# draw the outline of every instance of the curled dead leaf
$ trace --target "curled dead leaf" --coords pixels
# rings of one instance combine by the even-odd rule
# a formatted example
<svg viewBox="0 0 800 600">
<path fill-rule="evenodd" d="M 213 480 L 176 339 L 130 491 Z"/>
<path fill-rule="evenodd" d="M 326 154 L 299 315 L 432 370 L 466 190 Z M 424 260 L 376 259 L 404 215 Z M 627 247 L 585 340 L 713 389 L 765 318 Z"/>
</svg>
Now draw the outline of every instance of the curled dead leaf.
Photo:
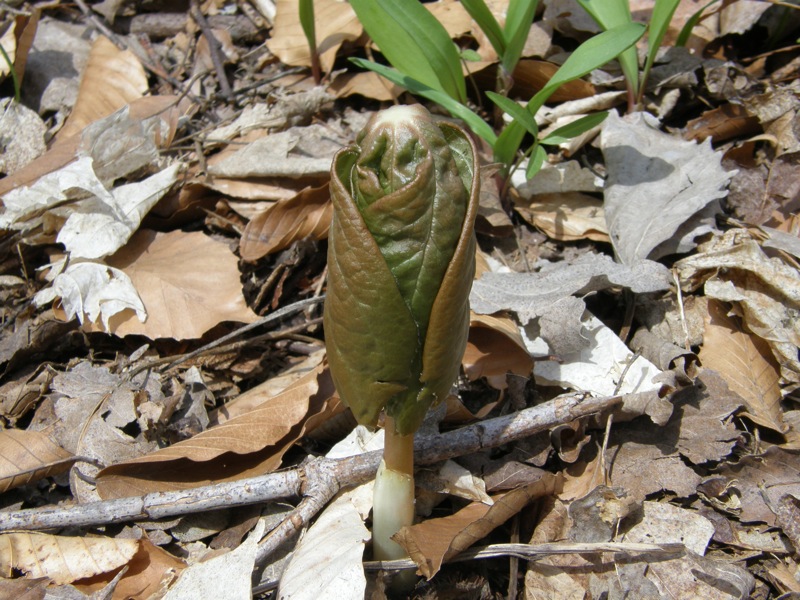
<svg viewBox="0 0 800 600">
<path fill-rule="evenodd" d="M 332 216 L 332 206 L 329 200 L 328 183 L 322 186 L 303 190 L 290 200 L 274 204 L 254 217 L 245 228 L 240 241 L 240 254 L 245 261 L 255 261 L 269 254 L 286 248 L 293 242 L 306 237 L 311 237 L 318 240 L 327 236 Z"/>
</svg>

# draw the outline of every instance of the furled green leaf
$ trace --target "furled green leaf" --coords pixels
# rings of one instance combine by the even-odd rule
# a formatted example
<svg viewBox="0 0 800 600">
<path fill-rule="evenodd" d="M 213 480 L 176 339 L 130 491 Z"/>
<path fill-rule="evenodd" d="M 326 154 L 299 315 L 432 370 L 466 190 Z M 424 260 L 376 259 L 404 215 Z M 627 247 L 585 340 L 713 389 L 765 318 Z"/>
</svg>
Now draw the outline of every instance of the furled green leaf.
<svg viewBox="0 0 800 600">
<path fill-rule="evenodd" d="M 457 49 L 442 25 L 418 0 L 351 0 L 351 4 L 364 28 L 392 65 L 401 72 L 421 82 L 426 86 L 443 91 L 458 102 L 466 103 L 466 86 Z"/>
<path fill-rule="evenodd" d="M 546 158 L 546 152 L 542 146 L 537 144 L 534 148 L 526 169 L 526 177 L 531 180 L 541 168 Z"/>
<path fill-rule="evenodd" d="M 474 222 L 479 191 L 477 153 L 468 135 L 448 122 L 437 123 L 423 107 L 418 105 L 393 107 L 373 117 L 352 147 L 343 149 L 335 156 L 330 177 L 334 215 L 329 236 L 328 287 L 324 316 L 325 335 L 332 376 L 340 396 L 361 423 L 373 426 L 384 407 L 401 436 L 415 432 L 432 402 L 443 401 L 457 375 L 469 325 L 468 295 L 474 273 Z"/>
</svg>

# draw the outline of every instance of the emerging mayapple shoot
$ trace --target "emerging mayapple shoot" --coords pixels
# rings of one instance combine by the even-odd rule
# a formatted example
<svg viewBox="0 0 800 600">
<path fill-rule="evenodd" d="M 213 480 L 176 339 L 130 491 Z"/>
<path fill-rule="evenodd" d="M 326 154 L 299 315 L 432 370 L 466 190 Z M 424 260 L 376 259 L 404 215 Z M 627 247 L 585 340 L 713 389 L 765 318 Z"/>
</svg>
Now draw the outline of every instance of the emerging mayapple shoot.
<svg viewBox="0 0 800 600">
<path fill-rule="evenodd" d="M 373 428 L 384 410 L 386 437 L 384 456 L 376 481 L 373 520 L 373 548 L 377 559 L 399 558 L 405 554 L 389 537 L 413 521 L 413 436 L 431 405 L 445 399 L 456 378 L 466 344 L 469 322 L 468 298 L 474 273 L 475 238 L 473 229 L 478 204 L 479 180 L 477 152 L 468 134 L 453 124 L 435 121 L 426 108 L 416 105 L 392 107 L 373 116 L 352 146 L 339 151 L 332 162 L 331 189 L 334 212 L 329 236 L 327 297 L 323 316 L 330 371 L 340 396 L 361 423 Z"/>
</svg>

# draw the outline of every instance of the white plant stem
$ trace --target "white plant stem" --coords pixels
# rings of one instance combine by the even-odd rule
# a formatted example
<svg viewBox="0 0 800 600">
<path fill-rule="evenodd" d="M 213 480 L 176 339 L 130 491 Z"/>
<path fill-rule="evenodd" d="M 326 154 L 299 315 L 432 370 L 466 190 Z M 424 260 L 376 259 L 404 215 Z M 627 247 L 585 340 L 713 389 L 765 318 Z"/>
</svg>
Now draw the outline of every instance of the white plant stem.
<svg viewBox="0 0 800 600">
<path fill-rule="evenodd" d="M 393 419 L 387 417 L 385 427 L 385 436 L 384 457 L 377 472 L 373 500 L 373 552 L 375 560 L 390 560 L 405 558 L 407 554 L 404 549 L 390 538 L 403 527 L 412 525 L 414 517 L 413 435 L 401 436 L 396 433 Z"/>
</svg>

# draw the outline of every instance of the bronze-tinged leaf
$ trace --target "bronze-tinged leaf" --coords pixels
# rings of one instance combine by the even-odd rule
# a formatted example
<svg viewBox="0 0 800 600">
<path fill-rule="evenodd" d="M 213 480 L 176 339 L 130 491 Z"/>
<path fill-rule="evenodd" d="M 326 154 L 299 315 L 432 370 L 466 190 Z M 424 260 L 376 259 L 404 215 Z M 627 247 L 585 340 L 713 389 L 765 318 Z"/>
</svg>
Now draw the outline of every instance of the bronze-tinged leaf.
<svg viewBox="0 0 800 600">
<path fill-rule="evenodd" d="M 271 253 L 284 249 L 297 240 L 309 237 L 318 240 L 325 238 L 328 234 L 333 209 L 329 199 L 329 191 L 328 184 L 315 188 L 307 188 L 288 201 L 276 203 L 254 217 L 245 228 L 240 241 L 240 253 L 243 260 L 255 261 Z"/>
<path fill-rule="evenodd" d="M 330 402 L 334 389 L 328 373 L 323 366 L 319 366 L 285 390 L 262 403 L 251 411 L 226 421 L 191 438 L 136 459 L 116 464 L 101 471 L 97 477 L 97 489 L 102 498 L 108 499 L 168 490 L 185 489 L 262 474 L 278 468 L 285 452 L 301 437 L 340 410 L 335 403 Z"/>
<path fill-rule="evenodd" d="M 349 194 L 345 183 L 356 159 L 355 151 L 344 149 L 335 157 L 332 171 L 331 190 L 334 212 L 329 238 L 328 255 L 328 285 L 325 306 L 325 334 L 328 357 L 334 382 L 341 398 L 349 405 L 359 423 L 374 427 L 382 409 L 393 396 L 406 388 L 400 382 L 407 380 L 418 346 L 416 325 L 396 285 L 394 278 Z"/>
<path fill-rule="evenodd" d="M 14 570 L 23 572 L 30 577 L 47 577 L 59 584 L 65 584 L 111 571 L 127 564 L 136 553 L 139 547 L 139 540 L 92 537 L 85 536 L 79 537 L 58 536 L 34 532 L 0 534 L 0 573 L 10 578 Z"/>
<path fill-rule="evenodd" d="M 43 478 L 67 471 L 76 459 L 72 454 L 55 443 L 46 433 L 38 431 L 10 430 L 2 430 L 0 434 L 0 494 L 14 487 L 31 483 Z"/>
<path fill-rule="evenodd" d="M 557 494 L 560 490 L 562 480 L 560 476 L 543 471 L 541 477 L 538 481 L 504 494 L 493 497 L 494 504 L 490 506 L 482 503 L 473 503 L 451 516 L 435 519 L 430 519 L 419 524 L 402 528 L 392 539 L 399 543 L 417 564 L 421 574 L 430 579 L 439 571 L 442 563 L 466 549 L 517 513 L 525 506 L 534 499 Z"/>
<path fill-rule="evenodd" d="M 703 366 L 720 373 L 727 382 L 730 389 L 740 395 L 746 403 L 748 416 L 756 423 L 785 434 L 787 430 L 780 404 L 782 396 L 779 384 L 780 370 L 768 345 L 762 339 L 743 330 L 738 318 L 728 315 L 724 302 L 711 299 L 708 304 L 708 311 L 704 334 L 704 342 L 698 356 Z"/>
</svg>

